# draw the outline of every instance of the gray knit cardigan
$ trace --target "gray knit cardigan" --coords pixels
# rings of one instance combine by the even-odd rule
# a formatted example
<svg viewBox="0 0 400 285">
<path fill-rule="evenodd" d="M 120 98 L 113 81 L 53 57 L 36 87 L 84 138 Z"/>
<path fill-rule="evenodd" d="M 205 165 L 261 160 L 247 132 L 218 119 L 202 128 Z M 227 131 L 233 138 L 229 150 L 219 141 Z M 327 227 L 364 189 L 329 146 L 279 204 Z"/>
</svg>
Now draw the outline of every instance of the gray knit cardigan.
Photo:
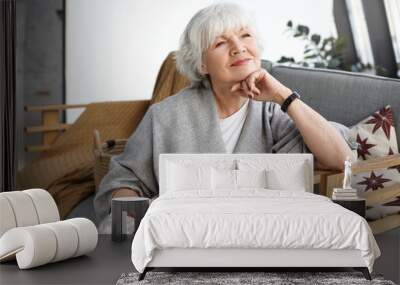
<svg viewBox="0 0 400 285">
<path fill-rule="evenodd" d="M 220 128 L 215 98 L 213 92 L 209 89 L 186 88 L 178 93 L 150 106 L 136 130 L 129 139 L 123 153 L 112 158 L 109 165 L 109 172 L 102 180 L 94 201 L 94 205 L 97 217 L 101 220 L 110 212 L 112 191 L 118 188 L 125 187 L 132 188 L 139 191 L 143 197 L 153 197 L 158 195 L 159 167 L 159 154 L 164 153 L 227 153 Z M 292 119 L 280 109 L 280 105 L 275 103 L 250 100 L 248 107 L 248 112 L 236 146 L 233 153 L 310 153 Z M 330 122 L 342 135 L 348 143 L 348 128 L 335 122 Z"/>
</svg>

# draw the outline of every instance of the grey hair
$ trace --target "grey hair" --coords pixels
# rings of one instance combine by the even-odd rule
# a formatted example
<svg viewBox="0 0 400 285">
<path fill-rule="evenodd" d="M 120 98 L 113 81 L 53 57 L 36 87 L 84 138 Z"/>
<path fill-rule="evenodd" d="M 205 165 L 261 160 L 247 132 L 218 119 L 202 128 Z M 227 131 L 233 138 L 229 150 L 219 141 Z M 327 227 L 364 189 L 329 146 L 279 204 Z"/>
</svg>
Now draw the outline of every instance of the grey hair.
<svg viewBox="0 0 400 285">
<path fill-rule="evenodd" d="M 255 22 L 250 14 L 239 5 L 231 3 L 217 3 L 204 8 L 197 12 L 190 20 L 181 36 L 179 48 L 175 55 L 176 59 L 176 65 L 179 72 L 188 78 L 191 82 L 193 87 L 210 87 L 209 83 L 208 76 L 203 75 L 199 72 L 202 62 L 203 52 L 208 49 L 217 37 L 228 30 L 246 27 L 250 29 L 254 35 L 258 46 L 259 52 L 263 51 L 262 41 Z"/>
</svg>

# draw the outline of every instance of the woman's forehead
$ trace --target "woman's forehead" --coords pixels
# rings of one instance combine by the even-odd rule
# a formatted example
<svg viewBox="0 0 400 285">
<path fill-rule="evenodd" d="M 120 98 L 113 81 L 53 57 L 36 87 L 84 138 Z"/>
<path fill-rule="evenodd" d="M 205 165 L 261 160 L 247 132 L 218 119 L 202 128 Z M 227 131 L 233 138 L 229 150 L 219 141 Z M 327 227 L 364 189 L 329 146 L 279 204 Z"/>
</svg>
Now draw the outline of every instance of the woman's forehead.
<svg viewBox="0 0 400 285">
<path fill-rule="evenodd" d="M 244 26 L 242 26 L 242 27 L 230 29 L 228 30 L 226 30 L 220 34 L 217 35 L 216 38 L 223 37 L 227 37 L 232 34 L 236 34 L 240 33 L 244 31 L 248 31 L 249 29 L 248 27 Z"/>
</svg>

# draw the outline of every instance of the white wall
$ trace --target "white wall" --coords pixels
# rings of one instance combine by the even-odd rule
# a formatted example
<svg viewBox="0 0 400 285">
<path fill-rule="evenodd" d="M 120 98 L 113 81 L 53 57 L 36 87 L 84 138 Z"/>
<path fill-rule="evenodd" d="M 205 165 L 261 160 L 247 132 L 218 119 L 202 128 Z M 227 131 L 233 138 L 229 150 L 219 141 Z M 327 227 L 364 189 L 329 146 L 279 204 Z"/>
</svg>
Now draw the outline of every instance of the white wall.
<svg viewBox="0 0 400 285">
<path fill-rule="evenodd" d="M 155 81 L 160 65 L 169 52 L 177 49 L 180 35 L 188 21 L 196 11 L 215 1 L 207 0 L 142 0 L 66 0 L 66 7 L 66 99 L 68 104 L 88 103 L 98 101 L 150 99 Z M 303 0 L 299 1 L 289 0 L 249 0 L 247 1 L 233 1 L 241 4 L 253 12 L 261 30 L 265 48 L 262 58 L 277 61 L 282 55 L 300 57 L 303 51 L 303 43 L 284 33 L 288 19 L 309 26 L 311 31 L 325 36 L 336 35 L 333 17 L 333 0 Z M 74 121 L 79 112 L 73 111 L 67 114 L 68 122 Z"/>
</svg>

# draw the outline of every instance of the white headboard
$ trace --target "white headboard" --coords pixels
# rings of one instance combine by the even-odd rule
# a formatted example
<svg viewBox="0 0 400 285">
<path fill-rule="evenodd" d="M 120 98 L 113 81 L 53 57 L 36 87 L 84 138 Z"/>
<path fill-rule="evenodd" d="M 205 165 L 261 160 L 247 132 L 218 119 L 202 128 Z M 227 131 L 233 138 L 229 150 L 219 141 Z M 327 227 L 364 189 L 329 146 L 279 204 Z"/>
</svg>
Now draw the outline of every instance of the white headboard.
<svg viewBox="0 0 400 285">
<path fill-rule="evenodd" d="M 173 153 L 175 154 L 160 154 L 159 161 L 159 194 L 161 195 L 166 192 L 167 171 L 166 167 L 168 161 L 174 162 L 185 160 L 213 165 L 213 162 L 224 160 L 231 160 L 236 166 L 236 160 L 241 159 L 251 159 L 264 160 L 275 163 L 287 161 L 288 162 L 295 161 L 304 161 L 306 181 L 305 188 L 307 192 L 313 193 L 313 178 L 314 174 L 313 155 L 308 153 L 306 154 L 273 154 L 269 153 L 261 154 L 217 154 L 213 153 L 205 154 L 187 154 L 189 153 L 181 154 Z"/>
</svg>

